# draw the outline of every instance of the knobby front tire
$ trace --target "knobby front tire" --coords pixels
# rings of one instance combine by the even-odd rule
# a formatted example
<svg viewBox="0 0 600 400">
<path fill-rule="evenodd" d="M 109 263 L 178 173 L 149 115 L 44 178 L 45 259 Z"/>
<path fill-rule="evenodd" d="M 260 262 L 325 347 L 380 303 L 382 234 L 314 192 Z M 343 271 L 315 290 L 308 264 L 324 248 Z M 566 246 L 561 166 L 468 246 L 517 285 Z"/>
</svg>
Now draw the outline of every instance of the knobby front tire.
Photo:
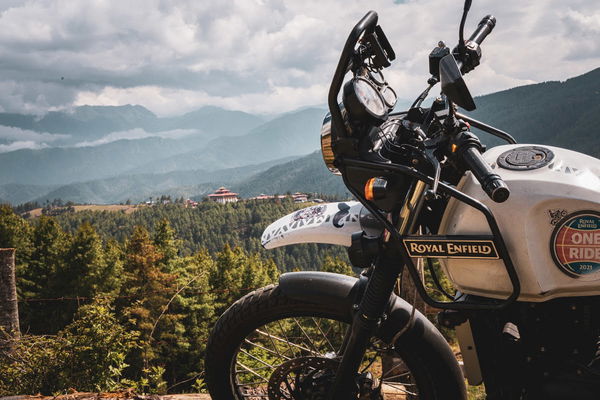
<svg viewBox="0 0 600 400">
<path fill-rule="evenodd" d="M 301 395 L 307 398 L 320 398 L 331 384 L 340 353 L 343 338 L 350 322 L 347 315 L 327 304 L 315 304 L 287 298 L 277 285 L 270 285 L 247 294 L 231 306 L 219 319 L 212 332 L 207 345 L 206 366 L 206 382 L 213 400 L 254 400 L 295 399 Z M 451 374 L 440 374 L 439 367 L 425 349 L 429 343 L 423 342 L 402 348 L 386 346 L 382 341 L 375 339 L 361 367 L 362 377 L 372 389 L 379 387 L 385 400 L 416 399 L 448 399 L 444 394 L 455 393 L 456 382 L 448 378 Z"/>
</svg>

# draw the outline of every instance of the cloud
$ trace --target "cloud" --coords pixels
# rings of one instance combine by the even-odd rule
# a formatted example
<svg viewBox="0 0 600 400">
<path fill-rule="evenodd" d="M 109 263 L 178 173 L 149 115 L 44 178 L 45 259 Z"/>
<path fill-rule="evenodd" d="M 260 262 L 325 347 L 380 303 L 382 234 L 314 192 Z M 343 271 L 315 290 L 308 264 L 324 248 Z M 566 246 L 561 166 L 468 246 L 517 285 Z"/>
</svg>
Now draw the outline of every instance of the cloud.
<svg viewBox="0 0 600 400">
<path fill-rule="evenodd" d="M 160 115 L 183 113 L 203 105 L 215 105 L 247 111 L 277 113 L 308 105 L 324 103 L 328 86 L 345 39 L 351 28 L 369 8 L 377 10 L 383 27 L 399 55 L 387 76 L 401 98 L 415 97 L 427 81 L 427 55 L 439 39 L 455 45 L 462 5 L 442 0 L 415 0 L 399 3 L 388 0 L 374 0 L 368 3 L 343 0 L 308 0 L 300 2 L 277 0 L 175 0 L 167 2 L 159 0 L 105 1 L 33 0 L 25 2 L 9 1 L 0 6 L 0 111 L 38 113 L 79 104 L 142 104 Z M 474 94 L 482 94 L 525 83 L 566 79 L 600 66 L 600 14 L 596 0 L 542 0 L 534 2 L 481 0 L 474 3 L 467 25 L 467 35 L 482 16 L 491 13 L 497 17 L 498 25 L 483 45 L 484 65 L 468 75 L 467 80 Z"/>
<path fill-rule="evenodd" d="M 113 132 L 97 140 L 91 141 L 84 141 L 77 144 L 73 147 L 88 147 L 101 145 L 120 140 L 130 140 L 141 139 L 151 137 L 160 137 L 164 138 L 177 139 L 197 133 L 197 130 L 187 129 L 181 129 L 157 132 L 146 132 L 144 129 L 138 128 L 130 130 Z"/>
<path fill-rule="evenodd" d="M 60 134 L 53 134 L 45 132 L 37 132 L 29 130 L 25 130 L 20 128 L 4 126 L 0 125 L 0 140 L 13 141 L 30 141 L 38 143 L 48 143 L 63 140 L 70 138 L 70 135 Z"/>
<path fill-rule="evenodd" d="M 34 150 L 48 147 L 49 146 L 43 143 L 38 143 L 34 141 L 17 141 L 9 144 L 0 144 L 0 153 L 10 152 L 12 151 L 24 149 L 30 149 Z"/>
</svg>

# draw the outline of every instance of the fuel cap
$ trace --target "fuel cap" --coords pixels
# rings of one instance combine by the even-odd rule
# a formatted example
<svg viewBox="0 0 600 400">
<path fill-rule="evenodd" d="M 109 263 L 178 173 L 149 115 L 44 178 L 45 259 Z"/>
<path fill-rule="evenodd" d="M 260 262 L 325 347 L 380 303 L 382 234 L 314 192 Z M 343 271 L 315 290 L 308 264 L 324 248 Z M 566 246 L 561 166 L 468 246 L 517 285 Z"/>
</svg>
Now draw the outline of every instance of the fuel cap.
<svg viewBox="0 0 600 400">
<path fill-rule="evenodd" d="M 530 170 L 542 168 L 550 163 L 554 158 L 554 154 L 550 149 L 539 146 L 524 146 L 520 147 L 514 148 L 503 153 L 498 157 L 497 162 L 500 167 L 510 170 Z"/>
</svg>

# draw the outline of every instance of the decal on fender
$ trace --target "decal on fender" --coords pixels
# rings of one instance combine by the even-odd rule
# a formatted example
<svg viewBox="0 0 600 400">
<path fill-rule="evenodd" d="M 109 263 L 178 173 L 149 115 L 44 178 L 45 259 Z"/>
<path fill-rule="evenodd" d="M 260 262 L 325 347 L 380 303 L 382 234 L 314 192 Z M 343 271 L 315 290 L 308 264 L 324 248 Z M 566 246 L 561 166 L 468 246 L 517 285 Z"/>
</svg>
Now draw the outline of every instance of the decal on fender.
<svg viewBox="0 0 600 400">
<path fill-rule="evenodd" d="M 481 259 L 499 259 L 493 240 L 483 237 L 471 236 L 467 237 L 449 236 L 440 236 L 414 237 L 408 237 L 403 240 L 410 257 L 456 258 Z"/>
<path fill-rule="evenodd" d="M 589 276 L 600 272 L 600 212 L 594 211 L 581 211 L 568 215 L 557 223 L 552 235 L 551 242 L 551 251 L 553 259 L 562 271 L 573 277 L 582 277 Z"/>
</svg>

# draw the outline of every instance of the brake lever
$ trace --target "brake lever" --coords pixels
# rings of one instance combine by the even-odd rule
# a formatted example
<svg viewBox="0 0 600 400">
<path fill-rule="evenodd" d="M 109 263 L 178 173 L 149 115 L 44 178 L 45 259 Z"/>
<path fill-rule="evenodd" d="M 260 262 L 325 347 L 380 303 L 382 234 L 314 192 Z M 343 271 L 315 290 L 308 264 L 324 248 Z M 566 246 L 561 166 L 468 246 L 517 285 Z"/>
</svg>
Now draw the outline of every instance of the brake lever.
<svg viewBox="0 0 600 400">
<path fill-rule="evenodd" d="M 427 200 L 432 200 L 438 198 L 437 191 L 440 179 L 441 171 L 441 166 L 438 159 L 434 154 L 434 152 L 438 147 L 440 139 L 439 137 L 434 139 L 430 138 L 424 141 L 425 149 L 425 156 L 428 160 L 433 166 L 435 171 L 433 183 L 431 189 L 427 190 L 426 195 Z"/>
</svg>

